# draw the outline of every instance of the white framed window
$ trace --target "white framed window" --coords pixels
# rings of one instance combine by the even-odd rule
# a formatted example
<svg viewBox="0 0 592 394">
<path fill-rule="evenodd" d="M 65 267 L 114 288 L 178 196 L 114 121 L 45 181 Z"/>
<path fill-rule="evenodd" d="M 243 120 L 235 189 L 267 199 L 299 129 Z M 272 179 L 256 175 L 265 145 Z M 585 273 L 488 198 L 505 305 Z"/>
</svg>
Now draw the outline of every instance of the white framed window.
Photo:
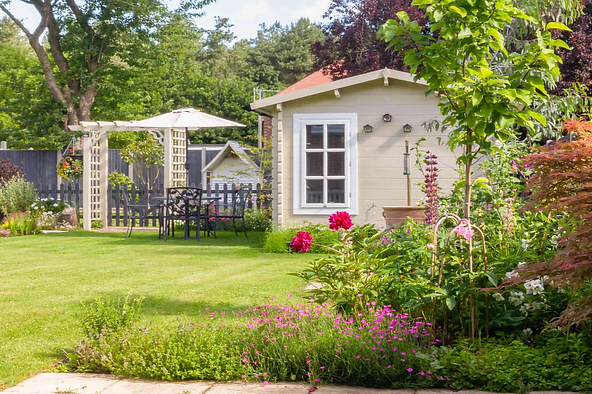
<svg viewBox="0 0 592 394">
<path fill-rule="evenodd" d="M 357 114 L 353 113 L 343 114 L 294 114 L 294 131 L 293 135 L 294 155 L 294 214 L 329 214 L 339 210 L 343 210 L 355 215 L 357 211 Z"/>
</svg>

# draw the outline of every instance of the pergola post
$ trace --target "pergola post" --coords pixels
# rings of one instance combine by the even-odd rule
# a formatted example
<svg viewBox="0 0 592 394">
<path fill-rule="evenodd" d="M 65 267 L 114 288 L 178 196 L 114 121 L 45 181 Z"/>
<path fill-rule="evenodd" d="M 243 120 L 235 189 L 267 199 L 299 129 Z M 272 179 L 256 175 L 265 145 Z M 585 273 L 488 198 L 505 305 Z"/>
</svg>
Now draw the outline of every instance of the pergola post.
<svg viewBox="0 0 592 394">
<path fill-rule="evenodd" d="M 172 134 L 171 129 L 167 128 L 168 129 L 164 129 L 164 175 L 164 186 L 163 184 L 165 190 L 172 186 L 173 165 L 172 156 Z"/>
<path fill-rule="evenodd" d="M 103 227 L 108 227 L 109 207 L 109 184 L 108 180 L 109 174 L 109 158 L 108 137 L 108 133 L 104 131 L 98 139 L 99 149 L 99 192 L 100 211 L 99 214 Z"/>
<path fill-rule="evenodd" d="M 91 186 L 92 182 L 91 175 L 91 157 L 92 141 L 90 135 L 82 136 L 83 142 L 83 216 L 83 229 L 89 231 L 92 229 L 91 209 Z"/>
</svg>

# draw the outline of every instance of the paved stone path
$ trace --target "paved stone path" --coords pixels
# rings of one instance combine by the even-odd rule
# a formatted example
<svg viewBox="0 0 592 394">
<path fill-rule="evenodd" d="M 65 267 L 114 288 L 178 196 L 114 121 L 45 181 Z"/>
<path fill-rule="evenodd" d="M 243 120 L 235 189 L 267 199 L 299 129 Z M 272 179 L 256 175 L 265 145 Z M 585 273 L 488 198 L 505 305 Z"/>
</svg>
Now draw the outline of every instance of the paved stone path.
<svg viewBox="0 0 592 394">
<path fill-rule="evenodd" d="M 123 394 L 228 394 L 236 393 L 257 394 L 308 394 L 311 386 L 302 384 L 282 383 L 271 383 L 266 386 L 255 384 L 200 382 L 167 382 L 127 379 L 111 375 L 62 373 L 41 373 L 19 384 L 2 392 L 6 394 Z M 473 391 L 466 391 L 454 392 L 450 390 L 385 390 L 358 388 L 342 386 L 320 386 L 314 394 L 490 394 L 485 392 Z M 560 394 L 557 392 L 539 392 L 536 394 Z"/>
</svg>

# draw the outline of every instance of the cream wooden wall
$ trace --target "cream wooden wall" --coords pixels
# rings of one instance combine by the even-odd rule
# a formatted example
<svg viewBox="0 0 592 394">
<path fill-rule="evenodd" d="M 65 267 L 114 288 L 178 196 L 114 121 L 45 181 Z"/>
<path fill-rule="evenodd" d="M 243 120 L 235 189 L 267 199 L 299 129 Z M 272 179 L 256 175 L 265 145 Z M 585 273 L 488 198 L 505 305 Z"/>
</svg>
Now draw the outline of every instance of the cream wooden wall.
<svg viewBox="0 0 592 394">
<path fill-rule="evenodd" d="M 331 92 L 283 103 L 283 150 L 284 154 L 283 175 L 283 226 L 306 222 L 327 222 L 327 215 L 293 215 L 293 113 L 358 113 L 358 215 L 354 218 L 357 223 L 373 223 L 380 226 L 384 225 L 382 214 L 382 206 L 406 205 L 406 179 L 403 173 L 403 156 L 406 139 L 412 148 L 421 137 L 427 138 L 422 145 L 424 150 L 429 150 L 439 155 L 440 184 L 446 191 L 450 190 L 452 184 L 458 177 L 456 170 L 456 156 L 445 146 L 446 136 L 440 133 L 428 133 L 421 124 L 429 119 L 442 118 L 437 104 L 439 99 L 434 95 L 425 97 L 426 86 L 391 79 L 388 87 L 384 86 L 383 79 L 341 89 L 339 99 Z M 414 164 L 415 157 L 412 151 L 411 161 L 414 205 L 420 199 L 426 199 L 418 183 L 423 181 L 423 177 Z M 273 115 L 274 152 L 277 152 L 277 110 Z M 274 181 L 274 218 L 277 219 L 277 186 Z M 394 117 L 390 123 L 383 122 L 382 117 L 386 112 Z M 373 126 L 373 133 L 365 133 L 362 129 L 367 123 Z M 408 123 L 413 127 L 412 133 L 403 133 L 403 126 Z M 274 156 L 274 179 L 277 179 L 277 161 Z"/>
</svg>

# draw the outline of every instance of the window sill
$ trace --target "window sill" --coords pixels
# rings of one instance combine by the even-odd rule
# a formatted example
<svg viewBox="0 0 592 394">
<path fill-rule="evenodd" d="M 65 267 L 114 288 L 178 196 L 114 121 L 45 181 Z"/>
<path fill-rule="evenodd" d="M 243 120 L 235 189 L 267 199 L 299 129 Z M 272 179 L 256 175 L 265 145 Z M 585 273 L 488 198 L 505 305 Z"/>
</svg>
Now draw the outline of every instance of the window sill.
<svg viewBox="0 0 592 394">
<path fill-rule="evenodd" d="M 312 216 L 317 215 L 330 215 L 338 211 L 343 211 L 347 212 L 351 215 L 354 216 L 358 214 L 357 209 L 345 207 L 334 207 L 327 207 L 319 208 L 311 207 L 295 208 L 292 215 L 308 215 Z"/>
</svg>

